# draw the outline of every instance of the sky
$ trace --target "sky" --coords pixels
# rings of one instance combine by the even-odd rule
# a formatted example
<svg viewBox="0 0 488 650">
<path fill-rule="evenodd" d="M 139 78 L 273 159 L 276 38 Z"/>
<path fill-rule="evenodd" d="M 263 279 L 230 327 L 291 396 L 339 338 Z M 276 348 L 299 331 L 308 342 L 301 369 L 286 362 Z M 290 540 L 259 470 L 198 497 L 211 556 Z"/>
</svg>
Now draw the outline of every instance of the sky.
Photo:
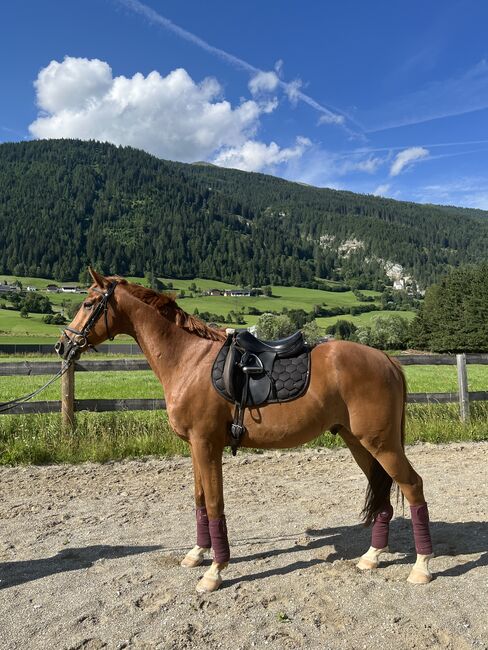
<svg viewBox="0 0 488 650">
<path fill-rule="evenodd" d="M 137 147 L 165 159 L 187 162 L 204 161 L 245 170 L 268 173 L 308 184 L 425 203 L 436 203 L 488 209 L 488 1 L 480 0 L 341 1 L 230 1 L 118 0 L 8 0 L 0 5 L 0 142 L 63 137 L 100 140 Z"/>
</svg>

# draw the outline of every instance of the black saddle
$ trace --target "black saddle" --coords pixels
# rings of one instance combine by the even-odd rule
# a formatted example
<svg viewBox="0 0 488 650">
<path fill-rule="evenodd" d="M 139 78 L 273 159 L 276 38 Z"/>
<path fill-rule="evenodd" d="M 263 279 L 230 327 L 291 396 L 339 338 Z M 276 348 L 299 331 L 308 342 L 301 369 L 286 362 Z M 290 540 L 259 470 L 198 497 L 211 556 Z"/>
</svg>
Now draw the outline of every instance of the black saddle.
<svg viewBox="0 0 488 650">
<path fill-rule="evenodd" d="M 281 356 L 291 356 L 302 351 L 305 345 L 302 333 L 298 332 L 286 338 L 275 341 L 262 341 L 256 337 L 247 330 L 243 330 L 236 333 L 235 338 L 237 346 L 242 349 L 249 352 L 258 354 L 262 352 L 273 352 Z"/>
<path fill-rule="evenodd" d="M 290 401 L 303 395 L 308 387 L 310 376 L 310 349 L 300 332 L 279 341 L 261 341 L 245 329 L 229 335 L 217 356 L 212 369 L 212 381 L 215 388 L 225 399 L 235 404 L 234 422 L 231 427 L 231 441 L 232 451 L 235 456 L 240 439 L 245 432 L 243 424 L 245 408 L 261 406 L 265 404 Z"/>
</svg>

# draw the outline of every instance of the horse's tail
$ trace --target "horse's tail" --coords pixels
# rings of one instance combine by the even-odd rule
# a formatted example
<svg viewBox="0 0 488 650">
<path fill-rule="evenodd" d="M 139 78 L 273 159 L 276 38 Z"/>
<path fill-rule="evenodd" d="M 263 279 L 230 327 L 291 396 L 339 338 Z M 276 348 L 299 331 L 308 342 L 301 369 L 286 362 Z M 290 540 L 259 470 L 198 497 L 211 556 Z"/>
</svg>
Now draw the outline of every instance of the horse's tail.
<svg viewBox="0 0 488 650">
<path fill-rule="evenodd" d="M 365 526 L 368 526 L 373 522 L 375 517 L 385 506 L 389 499 L 393 481 L 377 460 L 373 458 L 373 462 L 366 495 L 364 507 L 361 514 Z M 402 409 L 400 432 L 400 441 L 403 449 L 405 445 L 405 422 L 407 391 L 407 385 L 405 376 L 402 367 L 398 361 L 386 355 L 388 359 L 396 369 L 401 379 L 403 388 Z M 397 502 L 398 500 L 399 489 L 397 485 Z M 403 493 L 402 495 L 402 506 L 403 504 Z"/>
</svg>

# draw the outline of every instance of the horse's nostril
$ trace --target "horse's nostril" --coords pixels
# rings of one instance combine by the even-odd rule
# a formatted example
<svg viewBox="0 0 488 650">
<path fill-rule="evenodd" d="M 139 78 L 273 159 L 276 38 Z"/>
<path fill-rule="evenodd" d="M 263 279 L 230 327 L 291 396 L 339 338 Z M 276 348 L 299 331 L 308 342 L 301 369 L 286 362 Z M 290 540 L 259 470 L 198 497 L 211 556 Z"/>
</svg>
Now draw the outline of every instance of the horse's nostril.
<svg viewBox="0 0 488 650">
<path fill-rule="evenodd" d="M 60 341 L 58 341 L 55 345 L 54 347 L 55 351 L 58 355 L 62 355 L 64 351 L 64 344 Z"/>
</svg>

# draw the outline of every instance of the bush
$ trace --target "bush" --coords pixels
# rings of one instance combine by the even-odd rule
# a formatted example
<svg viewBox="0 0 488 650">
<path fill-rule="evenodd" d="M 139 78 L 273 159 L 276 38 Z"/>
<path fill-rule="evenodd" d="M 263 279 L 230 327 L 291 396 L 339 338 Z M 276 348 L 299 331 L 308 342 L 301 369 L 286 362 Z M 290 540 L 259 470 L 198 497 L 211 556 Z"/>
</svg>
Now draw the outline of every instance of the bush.
<svg viewBox="0 0 488 650">
<path fill-rule="evenodd" d="M 317 323 L 315 319 L 311 321 L 306 323 L 301 330 L 306 341 L 308 345 L 313 346 L 317 344 L 322 340 L 323 336 L 322 330 Z"/>
<path fill-rule="evenodd" d="M 62 325 L 66 323 L 67 321 L 65 317 L 60 313 L 57 313 L 53 315 L 52 319 L 52 323 L 56 325 Z"/>
<path fill-rule="evenodd" d="M 258 318 L 256 324 L 256 336 L 265 340 L 274 340 L 291 335 L 295 330 L 293 323 L 289 317 L 286 314 L 276 315 L 269 313 L 265 313 Z"/>
<path fill-rule="evenodd" d="M 49 314 L 43 317 L 43 322 L 47 324 L 62 325 L 66 323 L 67 321 L 65 317 L 60 313 L 55 313 L 57 314 Z"/>
<path fill-rule="evenodd" d="M 351 340 L 354 336 L 357 329 L 356 325 L 353 322 L 341 319 L 336 322 L 336 323 L 330 326 L 326 330 L 327 334 L 333 335 L 335 338 L 343 340 Z"/>
<path fill-rule="evenodd" d="M 355 334 L 356 339 L 361 343 L 380 349 L 405 349 L 408 345 L 410 333 L 410 327 L 409 322 L 404 317 L 393 315 L 390 317 L 378 317 L 373 323 L 371 327 L 359 327 Z"/>
</svg>

